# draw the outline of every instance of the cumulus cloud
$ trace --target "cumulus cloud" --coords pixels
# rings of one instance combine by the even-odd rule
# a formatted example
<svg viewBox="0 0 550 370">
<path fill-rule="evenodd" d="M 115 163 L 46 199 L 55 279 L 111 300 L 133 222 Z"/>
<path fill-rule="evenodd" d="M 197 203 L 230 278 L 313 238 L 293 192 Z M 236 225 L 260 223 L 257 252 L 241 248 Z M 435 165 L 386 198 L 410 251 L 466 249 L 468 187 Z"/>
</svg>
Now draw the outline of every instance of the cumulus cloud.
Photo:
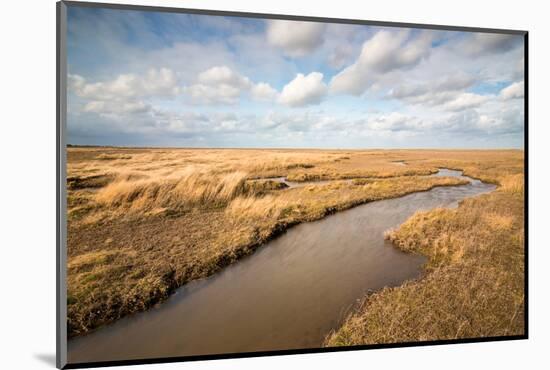
<svg viewBox="0 0 550 370">
<path fill-rule="evenodd" d="M 235 104 L 237 103 L 242 91 L 239 87 L 223 84 L 217 86 L 201 84 L 197 84 L 187 87 L 185 90 L 187 94 L 191 97 L 194 103 L 201 104 Z"/>
<path fill-rule="evenodd" d="M 278 99 L 279 103 L 292 107 L 297 107 L 315 104 L 319 104 L 327 94 L 327 87 L 323 80 L 323 74 L 318 72 L 312 72 L 306 76 L 300 73 L 290 82 L 286 85 L 284 87 Z"/>
<path fill-rule="evenodd" d="M 251 90 L 251 94 L 253 99 L 259 101 L 272 101 L 276 99 L 278 92 L 267 83 L 259 82 L 253 86 Z"/>
<path fill-rule="evenodd" d="M 516 108 L 494 111 L 490 110 L 484 111 L 480 111 L 472 109 L 454 113 L 446 119 L 446 130 L 457 133 L 466 134 L 488 134 L 492 135 L 505 134 L 515 134 L 523 132 L 524 119 L 523 112 Z"/>
<path fill-rule="evenodd" d="M 512 99 L 523 98 L 524 96 L 524 81 L 520 81 L 522 82 L 516 82 L 502 89 L 500 93 L 500 97 L 505 100 Z"/>
<path fill-rule="evenodd" d="M 413 131 L 421 129 L 424 123 L 419 118 L 403 114 L 399 112 L 390 112 L 392 113 L 373 116 L 368 119 L 368 127 L 373 130 L 392 131 Z"/>
<path fill-rule="evenodd" d="M 176 22 L 170 17 L 163 24 L 169 31 L 160 35 L 145 18 L 142 22 L 113 19 L 107 23 L 106 16 L 89 13 L 85 32 L 76 28 L 70 35 L 72 44 L 86 46 L 75 51 L 73 70 L 88 71 L 86 75 L 70 75 L 68 103 L 70 138 L 80 135 L 75 142 L 90 144 L 118 143 L 128 145 L 243 146 L 344 147 L 521 146 L 523 131 L 524 62 L 521 36 L 465 32 L 407 30 L 385 27 L 288 21 L 266 21 L 265 33 L 258 33 L 256 24 L 234 18 L 214 17 Z M 89 49 L 101 57 L 101 61 L 90 58 Z M 363 96 L 336 96 L 328 92 Z M 109 78 L 101 77 L 106 70 L 113 74 Z M 137 45 L 127 40 L 144 40 Z M 280 81 L 289 82 L 283 88 Z M 182 32 L 189 36 L 182 40 Z"/>
<path fill-rule="evenodd" d="M 433 89 L 425 90 L 423 85 L 410 88 L 409 90 L 405 89 L 390 92 L 389 97 L 401 99 L 407 103 L 421 106 L 425 108 L 436 108 L 448 111 L 458 111 L 478 107 L 492 99 L 495 95 L 483 95 L 466 92 L 460 92 L 460 90 L 440 90 L 435 87 Z"/>
<path fill-rule="evenodd" d="M 226 66 L 215 66 L 199 74 L 198 78 L 198 82 L 202 84 L 212 85 L 223 84 L 229 85 L 237 87 L 244 88 L 248 87 L 250 83 L 249 79 L 235 72 Z"/>
<path fill-rule="evenodd" d="M 453 111 L 457 111 L 477 107 L 486 102 L 491 98 L 491 97 L 472 93 L 461 93 L 454 99 L 450 101 L 444 105 L 444 109 Z"/>
<path fill-rule="evenodd" d="M 226 66 L 216 66 L 199 73 L 196 84 L 186 87 L 185 90 L 191 97 L 194 103 L 209 104 L 236 104 L 241 94 L 251 88 L 252 84 L 248 78 L 241 75 Z"/>
<path fill-rule="evenodd" d="M 69 74 L 68 79 L 68 88 L 79 96 L 85 98 L 97 100 L 115 100 L 141 97 L 160 96 L 164 97 L 178 95 L 181 90 L 179 86 L 177 77 L 175 72 L 166 68 L 150 69 L 143 75 L 131 74 L 122 74 L 118 76 L 113 80 L 109 81 L 90 83 L 82 76 Z"/>
<path fill-rule="evenodd" d="M 405 69 L 410 68 L 416 65 L 430 54 L 432 35 L 428 32 L 424 32 L 412 38 L 409 31 L 394 32 L 386 31 L 379 31 L 370 39 L 364 43 L 359 57 L 355 63 L 349 66 L 332 78 L 330 86 L 333 91 L 341 93 L 347 93 L 355 95 L 360 95 L 382 75 L 398 69 Z"/>
<path fill-rule="evenodd" d="M 271 20 L 267 22 L 267 39 L 270 44 L 282 49 L 286 55 L 293 57 L 302 57 L 309 54 L 323 44 L 323 37 L 325 30 L 325 24 L 317 22 L 307 22 L 283 20 Z"/>
<path fill-rule="evenodd" d="M 253 99 L 260 101 L 273 101 L 278 93 L 269 84 L 262 82 L 255 84 L 247 77 L 244 76 L 226 66 L 215 66 L 199 74 L 196 83 L 185 88 L 185 92 L 191 97 L 194 103 L 203 104 L 236 104 L 244 93 L 250 92 Z"/>
<path fill-rule="evenodd" d="M 194 136 L 217 135 L 242 131 L 246 131 L 248 124 L 240 117 L 233 113 L 221 112 L 214 112 L 209 114 L 185 111 L 181 112 L 170 111 L 155 109 L 154 114 L 157 130 L 164 132 L 172 133 L 178 135 Z"/>
<path fill-rule="evenodd" d="M 150 69 L 143 75 L 132 73 L 119 75 L 111 81 L 90 82 L 80 75 L 68 74 L 68 89 L 85 101 L 82 108 L 83 113 L 93 113 L 112 118 L 119 118 L 133 116 L 133 122 L 136 115 L 150 112 L 152 107 L 146 100 L 153 98 L 172 98 L 180 93 L 181 89 L 175 72 L 166 68 Z"/>
<path fill-rule="evenodd" d="M 472 86 L 477 82 L 471 75 L 459 73 L 455 75 L 430 82 L 415 84 L 409 83 L 401 85 L 391 89 L 387 95 L 388 98 L 400 99 L 413 104 L 420 104 L 437 105 L 452 99 L 456 96 L 456 93 Z"/>
<path fill-rule="evenodd" d="M 405 132 L 407 135 L 424 136 L 436 135 L 441 137 L 445 135 L 450 138 L 457 135 L 475 138 L 490 135 L 522 133 L 523 127 L 523 112 L 515 106 L 507 109 L 502 109 L 498 105 L 487 108 L 467 108 L 465 103 L 463 109 L 445 112 L 434 116 L 422 114 L 418 116 L 395 111 L 388 113 L 375 114 L 368 117 L 365 121 L 370 133 L 376 132 L 393 134 Z"/>
<path fill-rule="evenodd" d="M 387 98 L 398 99 L 406 103 L 426 107 L 439 107 L 446 110 L 459 110 L 474 107 L 486 102 L 489 98 L 485 96 L 465 92 L 465 90 L 473 86 L 477 81 L 470 74 L 459 73 L 458 74 L 429 82 L 413 84 L 409 83 L 398 86 L 390 90 L 386 96 Z"/>
</svg>

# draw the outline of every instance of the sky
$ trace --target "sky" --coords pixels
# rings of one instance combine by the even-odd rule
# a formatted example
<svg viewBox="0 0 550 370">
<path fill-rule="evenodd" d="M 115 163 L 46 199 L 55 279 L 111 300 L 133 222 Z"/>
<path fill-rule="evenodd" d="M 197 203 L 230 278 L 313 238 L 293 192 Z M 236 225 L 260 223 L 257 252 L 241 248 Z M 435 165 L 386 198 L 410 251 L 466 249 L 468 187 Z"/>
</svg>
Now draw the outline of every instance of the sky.
<svg viewBox="0 0 550 370">
<path fill-rule="evenodd" d="M 355 148 L 524 148 L 524 36 L 514 35 L 339 24 L 91 8 L 70 6 L 68 10 L 67 44 L 68 82 L 68 143 L 76 145 L 156 146 L 163 147 Z"/>
</svg>

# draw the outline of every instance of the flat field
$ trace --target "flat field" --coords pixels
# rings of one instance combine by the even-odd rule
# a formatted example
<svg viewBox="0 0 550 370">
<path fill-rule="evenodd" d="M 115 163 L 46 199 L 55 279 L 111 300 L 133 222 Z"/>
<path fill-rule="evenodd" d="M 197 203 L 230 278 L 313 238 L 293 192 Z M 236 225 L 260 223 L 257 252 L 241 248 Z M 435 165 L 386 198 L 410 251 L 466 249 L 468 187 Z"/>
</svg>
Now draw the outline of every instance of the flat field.
<svg viewBox="0 0 550 370">
<path fill-rule="evenodd" d="M 440 186 L 464 184 L 460 178 L 428 177 L 442 167 L 463 170 L 466 175 L 499 185 L 495 192 L 464 202 L 457 210 L 438 210 L 414 216 L 398 230 L 386 234 L 401 249 L 429 256 L 424 279 L 366 296 L 361 307 L 347 318 L 341 329 L 327 336 L 326 345 L 342 345 L 518 333 L 523 330 L 523 150 L 311 150 L 273 149 L 158 149 L 95 147 L 69 147 L 67 151 L 68 237 L 68 336 L 81 335 L 131 313 L 144 310 L 168 297 L 176 288 L 190 281 L 209 276 L 246 255 L 295 224 L 316 220 L 329 214 L 371 201 L 395 197 Z M 411 331 L 419 322 L 424 323 L 416 333 Z M 431 325 L 435 319 L 445 323 Z"/>
</svg>

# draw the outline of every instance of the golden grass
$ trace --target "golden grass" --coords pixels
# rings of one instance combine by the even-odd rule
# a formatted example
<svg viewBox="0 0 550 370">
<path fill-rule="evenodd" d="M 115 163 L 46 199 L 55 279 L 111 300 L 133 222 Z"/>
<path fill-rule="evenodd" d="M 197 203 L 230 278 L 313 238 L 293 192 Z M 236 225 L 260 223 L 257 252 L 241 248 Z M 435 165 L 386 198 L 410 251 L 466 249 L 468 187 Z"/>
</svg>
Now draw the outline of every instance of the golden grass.
<svg viewBox="0 0 550 370">
<path fill-rule="evenodd" d="M 257 197 L 251 196 L 235 198 L 226 209 L 226 214 L 230 217 L 237 219 L 278 219 L 282 212 L 292 204 L 289 201 L 283 197 L 278 197 L 270 195 L 267 195 L 263 197 Z"/>
<path fill-rule="evenodd" d="M 503 185 L 495 192 L 463 201 L 457 209 L 437 209 L 426 212 L 418 212 L 397 229 L 387 233 L 386 237 L 403 251 L 423 254 L 429 258 L 426 268 L 426 276 L 418 281 L 410 281 L 398 287 L 389 288 L 365 297 L 359 307 L 347 317 L 341 327 L 326 337 L 325 346 L 331 346 L 407 342 L 514 335 L 522 335 L 524 331 L 524 203 L 523 175 L 517 174 L 496 178 Z"/>
<path fill-rule="evenodd" d="M 510 177 L 499 178 L 494 175 L 503 172 L 513 174 L 521 165 L 524 154 L 520 151 L 402 151 L 273 150 L 73 148 L 68 148 L 68 328 L 70 336 L 79 335 L 130 313 L 143 310 L 164 299 L 176 288 L 189 281 L 206 277 L 253 251 L 294 224 L 318 219 L 332 213 L 374 200 L 401 196 L 411 192 L 427 190 L 435 186 L 458 185 L 460 180 L 449 178 L 420 176 L 436 172 L 438 167 L 462 168 L 480 177 L 486 174 L 495 182 L 502 181 L 502 186 L 517 191 L 522 179 Z M 261 179 L 281 175 L 294 180 L 319 179 L 332 180 L 324 184 L 308 184 L 302 187 L 288 188 L 279 182 Z M 492 216 L 492 228 L 504 227 L 509 220 Z M 395 164 L 400 160 L 407 161 L 407 166 Z"/>
<path fill-rule="evenodd" d="M 125 178 L 112 182 L 99 191 L 95 197 L 97 202 L 112 209 L 116 208 L 129 209 L 135 211 L 149 211 L 157 207 L 176 209 L 188 208 L 194 206 L 203 207 L 224 205 L 236 196 L 244 193 L 246 173 L 240 172 L 233 172 L 222 175 L 211 175 L 202 170 L 197 170 L 192 167 L 188 167 L 183 171 L 179 172 L 178 177 L 169 177 L 158 179 L 151 178 L 134 180 Z"/>
</svg>

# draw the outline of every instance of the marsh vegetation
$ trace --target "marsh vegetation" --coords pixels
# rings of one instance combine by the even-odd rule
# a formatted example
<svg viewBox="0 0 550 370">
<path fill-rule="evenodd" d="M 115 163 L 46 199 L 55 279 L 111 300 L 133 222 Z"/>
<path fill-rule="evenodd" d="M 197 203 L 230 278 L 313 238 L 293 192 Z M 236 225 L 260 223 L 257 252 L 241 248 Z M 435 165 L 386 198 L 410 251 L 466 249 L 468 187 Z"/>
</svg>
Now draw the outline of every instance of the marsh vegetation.
<svg viewBox="0 0 550 370">
<path fill-rule="evenodd" d="M 467 175 L 501 186 L 496 193 L 466 202 L 457 209 L 413 217 L 399 230 L 389 233 L 388 237 L 402 249 L 427 255 L 430 259 L 425 279 L 366 297 L 361 310 L 347 318 L 341 330 L 327 338 L 327 344 L 332 345 L 385 341 L 401 340 L 398 335 L 359 331 L 359 327 L 370 328 L 370 324 L 362 325 L 364 309 L 380 296 L 388 297 L 378 305 L 382 307 L 400 304 L 404 333 L 412 300 L 396 299 L 391 294 L 403 296 L 405 291 L 416 284 L 430 284 L 449 293 L 448 284 L 462 275 L 452 276 L 449 271 L 460 271 L 466 280 L 474 266 L 481 275 L 495 271 L 494 282 L 475 278 L 469 284 L 484 281 L 486 291 L 472 287 L 482 297 L 490 297 L 503 289 L 512 288 L 518 295 L 497 302 L 502 311 L 491 320 L 503 319 L 507 312 L 516 312 L 509 332 L 520 330 L 522 285 L 522 241 L 521 237 L 523 152 L 517 151 L 325 150 L 154 149 L 88 148 L 70 147 L 68 151 L 68 328 L 70 336 L 79 335 L 131 313 L 144 310 L 168 297 L 174 289 L 190 281 L 209 276 L 253 251 L 264 243 L 296 224 L 316 220 L 335 212 L 380 199 L 393 198 L 435 187 L 464 184 L 464 180 L 446 177 L 429 177 L 441 167 L 460 169 Z M 480 315 L 479 320 L 487 319 L 484 306 L 476 310 L 473 298 L 464 294 L 455 296 L 456 303 L 436 307 L 447 315 L 460 314 L 456 321 L 462 329 L 455 336 L 475 335 L 482 331 L 499 335 L 504 331 L 491 326 L 477 332 L 467 329 L 479 327 L 470 315 Z M 479 236 L 474 242 L 461 239 L 489 229 L 479 219 L 506 231 Z M 425 332 L 421 338 L 447 337 L 455 328 L 448 319 L 450 330 Z M 293 187 L 269 179 L 283 176 L 287 181 L 302 182 L 305 186 Z M 380 328 L 388 327 L 390 316 L 375 318 Z M 514 265 L 508 276 L 498 275 L 497 268 Z M 486 255 L 469 245 L 482 245 Z M 511 235 L 505 244 L 501 243 L 507 232 Z M 444 273 L 448 280 L 435 279 Z M 409 294 L 419 300 L 417 291 Z M 472 202 L 474 209 L 464 208 Z M 442 234 L 441 223 L 447 225 Z M 482 200 L 487 203 L 476 206 Z"/>
<path fill-rule="evenodd" d="M 388 287 L 380 291 L 364 297 L 359 307 L 346 318 L 341 328 L 330 333 L 325 340 L 325 346 L 345 346 L 361 344 L 373 344 L 523 335 L 525 330 L 524 253 L 524 175 L 505 173 L 493 179 L 501 186 L 494 192 L 463 201 L 457 209 L 437 209 L 425 212 L 418 212 L 397 229 L 387 231 L 385 237 L 401 250 L 426 256 L 429 260 L 425 267 L 426 275 L 423 279 L 409 281 L 398 287 Z"/>
</svg>

